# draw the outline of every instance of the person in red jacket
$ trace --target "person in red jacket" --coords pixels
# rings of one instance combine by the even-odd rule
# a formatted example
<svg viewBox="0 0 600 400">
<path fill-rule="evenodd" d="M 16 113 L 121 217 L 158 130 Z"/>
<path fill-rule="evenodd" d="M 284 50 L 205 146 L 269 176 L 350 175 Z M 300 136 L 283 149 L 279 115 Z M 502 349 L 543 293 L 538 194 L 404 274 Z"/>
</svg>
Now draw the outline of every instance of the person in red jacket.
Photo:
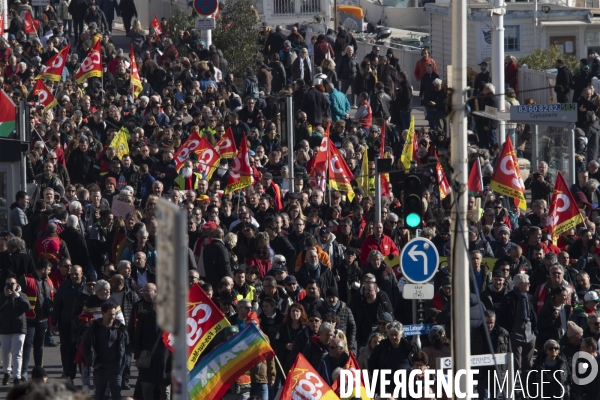
<svg viewBox="0 0 600 400">
<path fill-rule="evenodd" d="M 60 287 L 62 283 L 66 281 L 69 276 L 69 270 L 72 265 L 70 258 L 62 258 L 59 263 L 58 268 L 51 273 L 49 278 L 56 289 Z"/>
<path fill-rule="evenodd" d="M 361 262 L 364 266 L 368 261 L 368 256 L 372 250 L 379 250 L 382 254 L 385 257 L 391 254 L 395 256 L 399 256 L 399 251 L 393 240 L 388 236 L 383 233 L 383 224 L 380 222 L 375 222 L 373 226 L 373 234 L 367 237 L 367 238 L 363 243 L 361 249 Z"/>
<path fill-rule="evenodd" d="M 427 65 L 431 65 L 434 73 L 438 75 L 437 64 L 430 56 L 429 50 L 423 49 L 421 53 L 422 58 L 418 60 L 415 66 L 414 73 L 415 78 L 419 83 L 422 77 L 427 74 L 426 67 Z"/>
</svg>

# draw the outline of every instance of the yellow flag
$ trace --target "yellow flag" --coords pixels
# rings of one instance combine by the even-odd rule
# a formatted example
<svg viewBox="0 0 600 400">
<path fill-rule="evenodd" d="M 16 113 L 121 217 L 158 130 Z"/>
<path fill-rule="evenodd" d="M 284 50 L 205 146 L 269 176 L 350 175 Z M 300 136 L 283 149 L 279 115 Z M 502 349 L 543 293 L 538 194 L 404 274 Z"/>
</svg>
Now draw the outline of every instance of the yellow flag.
<svg viewBox="0 0 600 400">
<path fill-rule="evenodd" d="M 361 189 L 362 188 L 366 196 L 368 196 L 370 192 L 369 191 L 369 187 L 368 164 L 368 148 L 366 148 L 364 152 L 362 160 L 360 176 L 355 180 Z"/>
<path fill-rule="evenodd" d="M 127 141 L 128 133 L 128 128 L 122 127 L 117 133 L 109 145 L 115 149 L 116 156 L 120 159 L 125 155 L 129 153 L 129 149 Z"/>
<path fill-rule="evenodd" d="M 405 170 L 410 170 L 410 164 L 413 159 L 414 149 L 414 134 L 415 136 L 414 127 L 414 116 L 411 116 L 411 120 L 406 139 L 401 156 L 401 160 Z"/>
</svg>

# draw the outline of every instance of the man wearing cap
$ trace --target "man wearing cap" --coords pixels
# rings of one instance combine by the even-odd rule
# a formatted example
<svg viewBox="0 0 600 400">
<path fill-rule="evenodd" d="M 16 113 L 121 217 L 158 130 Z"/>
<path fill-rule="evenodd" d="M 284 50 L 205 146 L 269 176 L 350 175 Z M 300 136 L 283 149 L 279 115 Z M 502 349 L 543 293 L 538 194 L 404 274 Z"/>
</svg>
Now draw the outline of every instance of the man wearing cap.
<svg viewBox="0 0 600 400">
<path fill-rule="evenodd" d="M 479 64 L 481 72 L 476 76 L 473 87 L 473 96 L 477 96 L 483 92 L 483 88 L 485 84 L 492 82 L 490 73 L 488 70 L 488 63 L 485 61 L 483 61 Z"/>
<path fill-rule="evenodd" d="M 498 229 L 497 234 L 497 240 L 491 242 L 491 246 L 493 254 L 493 258 L 500 259 L 506 257 L 509 253 L 510 249 L 516 244 L 512 242 L 511 243 L 510 238 L 511 232 L 507 225 L 501 224 Z"/>
<path fill-rule="evenodd" d="M 336 324 L 336 328 L 342 331 L 346 336 L 349 349 L 356 353 L 357 352 L 356 341 L 356 326 L 354 318 L 351 311 L 346 304 L 340 300 L 337 288 L 329 288 L 326 293 L 325 302 L 318 310 L 323 316 L 328 312 L 335 313 L 339 318 L 340 322 Z"/>
<path fill-rule="evenodd" d="M 358 264 L 357 251 L 354 247 L 346 247 L 344 251 L 344 256 L 342 261 L 333 266 L 333 272 L 335 277 L 338 282 L 339 297 L 344 303 L 349 303 L 353 295 L 355 295 L 360 287 L 360 281 L 363 275 L 362 271 Z"/>
<path fill-rule="evenodd" d="M 481 300 L 487 310 L 490 310 L 495 312 L 499 311 L 502 299 L 509 291 L 508 287 L 505 284 L 505 278 L 504 274 L 500 271 L 495 271 L 492 275 L 492 283 L 488 285 L 485 289 L 481 294 Z"/>
<path fill-rule="evenodd" d="M 72 184 L 81 184 L 85 186 L 94 183 L 96 175 L 99 171 L 95 162 L 96 158 L 96 153 L 89 147 L 88 136 L 82 135 L 79 139 L 79 146 L 75 149 L 74 149 L 69 157 L 67 164 L 67 168 L 70 173 Z"/>
<path fill-rule="evenodd" d="M 566 334 L 560 339 L 559 343 L 561 348 L 561 352 L 566 356 L 569 363 L 571 363 L 572 358 L 575 353 L 579 351 L 583 336 L 583 329 L 574 322 L 572 321 L 568 321 Z M 587 319 L 586 324 L 587 326 Z"/>
<path fill-rule="evenodd" d="M 587 328 L 583 332 L 583 338 L 593 338 L 596 342 L 600 340 L 600 315 L 596 313 L 589 315 L 587 321 Z"/>
<path fill-rule="evenodd" d="M 296 277 L 292 275 L 288 275 L 283 281 L 283 285 L 290 298 L 293 303 L 296 303 L 301 301 L 305 298 L 307 294 L 305 289 L 298 285 Z"/>
<path fill-rule="evenodd" d="M 569 320 L 574 322 L 583 329 L 588 329 L 588 324 L 587 320 L 589 315 L 597 313 L 599 308 L 600 298 L 596 291 L 589 291 L 584 295 L 583 304 L 576 305 L 570 316 Z"/>
<path fill-rule="evenodd" d="M 488 241 L 480 238 L 479 231 L 477 227 L 472 224 L 469 228 L 469 253 L 476 250 L 481 253 L 482 257 L 489 258 L 493 258 L 493 253 L 490 245 Z"/>
<path fill-rule="evenodd" d="M 332 266 L 339 264 L 343 261 L 343 249 L 341 245 L 336 241 L 336 235 L 332 234 L 328 226 L 323 226 L 319 231 L 318 243 L 322 250 L 328 253 L 330 262 Z"/>
</svg>

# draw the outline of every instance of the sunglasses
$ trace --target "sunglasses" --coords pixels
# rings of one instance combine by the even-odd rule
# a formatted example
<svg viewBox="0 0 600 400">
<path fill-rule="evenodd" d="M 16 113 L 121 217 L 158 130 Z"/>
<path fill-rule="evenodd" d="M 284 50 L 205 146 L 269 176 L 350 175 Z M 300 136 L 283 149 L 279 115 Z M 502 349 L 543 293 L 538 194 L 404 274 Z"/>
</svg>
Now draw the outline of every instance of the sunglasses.
<svg viewBox="0 0 600 400">
<path fill-rule="evenodd" d="M 547 350 L 556 351 L 558 351 L 561 350 L 557 347 L 549 347 Z"/>
</svg>

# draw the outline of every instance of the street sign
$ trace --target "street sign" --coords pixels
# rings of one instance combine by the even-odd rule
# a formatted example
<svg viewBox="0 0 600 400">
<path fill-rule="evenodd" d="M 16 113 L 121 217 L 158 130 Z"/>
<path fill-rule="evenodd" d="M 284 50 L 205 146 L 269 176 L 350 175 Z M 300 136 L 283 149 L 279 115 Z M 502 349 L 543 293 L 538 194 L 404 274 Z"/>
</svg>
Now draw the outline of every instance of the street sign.
<svg viewBox="0 0 600 400">
<path fill-rule="evenodd" d="M 216 21 L 215 18 L 196 18 L 195 23 L 195 29 L 198 30 L 211 30 L 215 29 L 216 25 Z"/>
<path fill-rule="evenodd" d="M 470 362 L 470 366 L 474 368 L 481 367 L 499 365 L 503 365 L 508 364 L 509 360 L 509 353 L 500 353 L 495 355 L 489 354 L 471 356 Z M 452 368 L 452 357 L 437 358 L 437 363 L 438 369 L 447 369 Z"/>
<path fill-rule="evenodd" d="M 417 324 L 415 325 L 407 325 L 403 326 L 403 332 L 402 334 L 404 337 L 420 335 L 427 335 L 435 324 Z"/>
<path fill-rule="evenodd" d="M 434 286 L 431 284 L 404 284 L 402 294 L 404 299 L 413 300 L 426 300 L 433 299 L 434 295 Z"/>
<path fill-rule="evenodd" d="M 560 104 L 548 104 L 522 105 L 510 107 L 510 117 L 511 121 L 528 122 L 534 123 L 543 121 L 545 123 L 557 122 L 562 123 L 573 123 L 577 122 L 577 105 L 574 103 L 564 103 Z"/>
<path fill-rule="evenodd" d="M 434 244 L 429 240 L 425 238 L 415 238 L 407 243 L 402 250 L 400 257 L 400 267 L 405 278 L 412 283 L 417 284 L 428 282 L 435 274 L 437 270 L 439 262 L 439 254 Z"/>
<path fill-rule="evenodd" d="M 218 7 L 218 0 L 194 0 L 193 3 L 194 8 L 200 15 L 204 16 L 208 16 L 213 15 L 216 11 Z"/>
</svg>

